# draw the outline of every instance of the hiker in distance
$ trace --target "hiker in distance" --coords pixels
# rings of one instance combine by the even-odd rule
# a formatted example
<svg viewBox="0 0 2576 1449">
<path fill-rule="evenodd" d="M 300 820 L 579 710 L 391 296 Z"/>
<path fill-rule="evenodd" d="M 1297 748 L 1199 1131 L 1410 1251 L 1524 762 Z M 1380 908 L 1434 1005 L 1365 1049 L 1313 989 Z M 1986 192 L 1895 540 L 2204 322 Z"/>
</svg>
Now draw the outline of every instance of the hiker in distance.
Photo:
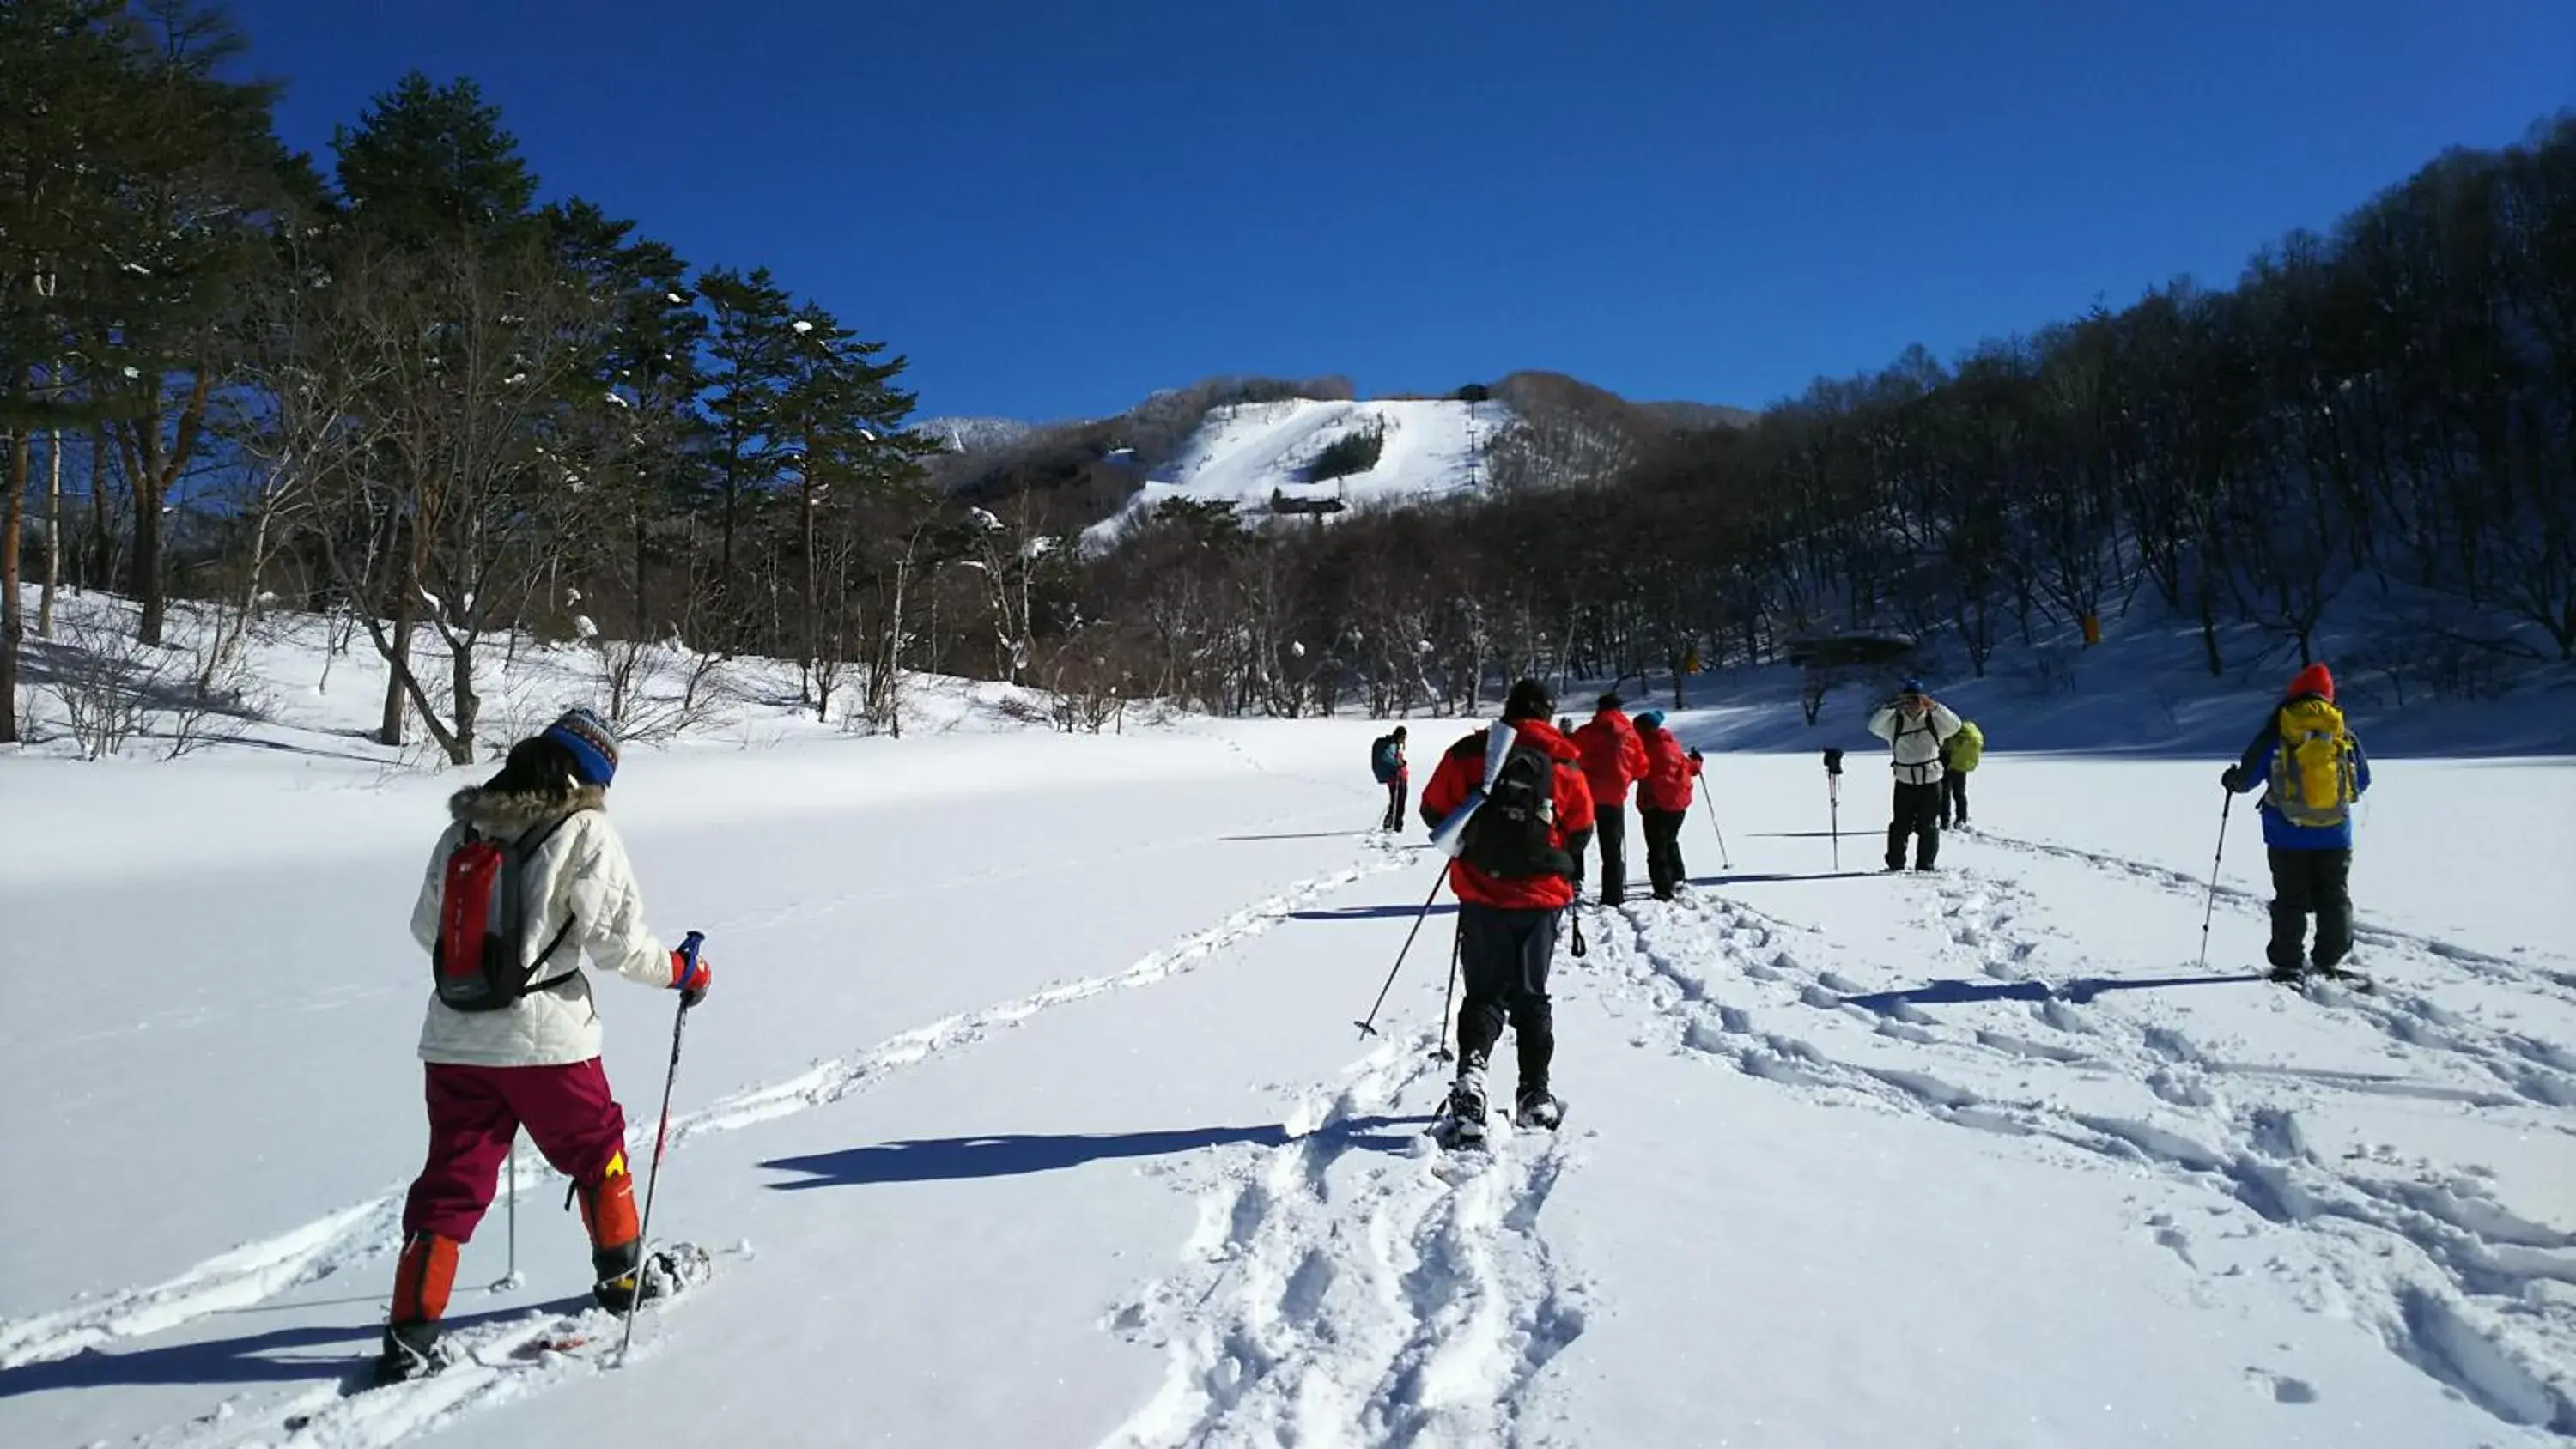
<svg viewBox="0 0 2576 1449">
<path fill-rule="evenodd" d="M 1640 786 L 1640 817 L 1647 848 L 1649 877 L 1654 898 L 1663 901 L 1673 901 L 1687 874 L 1679 838 L 1694 799 L 1694 781 L 1701 774 L 1704 762 L 1698 749 L 1686 749 L 1664 725 L 1663 712 L 1650 710 L 1637 715 L 1634 722 L 1649 766 Z"/>
<path fill-rule="evenodd" d="M 2369 761 L 2334 702 L 2335 686 L 2327 665 L 2318 662 L 2299 672 L 2236 764 L 2223 772 L 2222 783 L 2232 794 L 2264 789 L 2259 808 L 2275 894 L 2271 909 L 2272 931 L 2267 953 L 2274 980 L 2297 983 L 2311 967 L 2320 974 L 2335 974 L 2354 944 L 2349 879 L 2353 845 L 2352 807 L 2372 783 Z M 2312 956 L 2307 941 L 2307 917 L 2317 922 Z"/>
<path fill-rule="evenodd" d="M 1960 732 L 1963 723 L 1954 712 L 1929 697 L 1917 679 L 1905 679 L 1896 696 L 1873 713 L 1867 725 L 1873 734 L 1890 743 L 1895 784 L 1885 863 L 1888 872 L 1905 870 L 1907 836 L 1914 838 L 1914 870 L 1931 871 L 1936 867 L 1945 794 L 1942 746 Z"/>
<path fill-rule="evenodd" d="M 1958 731 L 1942 743 L 1940 758 L 1943 766 L 1941 824 L 1944 829 L 1967 826 L 1968 822 L 1968 777 L 1981 762 L 1984 739 L 1980 728 L 1973 720 L 1963 720 Z"/>
<path fill-rule="evenodd" d="M 1486 797 L 1464 826 L 1459 856 L 1450 864 L 1449 883 L 1458 900 L 1463 995 L 1458 1022 L 1459 1070 L 1447 1105 L 1453 1140 L 1467 1144 L 1483 1139 L 1487 1118 L 1485 1069 L 1507 1019 L 1514 1033 L 1517 1059 L 1515 1119 L 1524 1126 L 1554 1127 L 1562 1118 L 1562 1104 L 1550 1090 L 1554 1042 L 1548 976 L 1563 915 L 1575 900 L 1575 856 L 1588 842 L 1595 810 L 1574 744 L 1549 722 L 1555 703 L 1540 682 L 1524 678 L 1508 694 L 1503 717 L 1517 736 L 1491 790 L 1484 790 L 1488 737 L 1482 730 L 1462 739 L 1442 756 L 1422 795 L 1420 816 L 1433 831 L 1481 789 Z"/>
<path fill-rule="evenodd" d="M 1594 806 L 1594 838 L 1602 854 L 1598 902 L 1605 907 L 1622 905 L 1627 876 L 1624 855 L 1625 822 L 1630 788 L 1648 774 L 1648 757 L 1637 730 L 1622 710 L 1623 700 L 1614 692 L 1599 696 L 1593 718 L 1571 734 Z M 1582 875 L 1582 851 L 1575 851 L 1577 885 Z"/>
<path fill-rule="evenodd" d="M 1407 728 L 1399 724 L 1389 734 L 1379 737 L 1372 745 L 1372 769 L 1377 782 L 1387 790 L 1387 806 L 1380 828 L 1391 833 L 1401 833 L 1409 787 L 1409 766 L 1405 756 Z"/>
<path fill-rule="evenodd" d="M 588 710 L 574 710 L 511 749 L 501 770 L 483 785 L 456 792 L 413 913 L 412 934 L 432 956 L 434 985 L 420 1039 L 429 1130 L 428 1160 L 406 1197 L 391 1314 L 375 1376 L 384 1384 L 437 1367 L 436 1343 L 463 1243 L 469 1240 L 494 1197 L 497 1177 L 522 1126 L 550 1164 L 571 1179 L 593 1247 L 595 1300 L 614 1313 L 659 1295 L 662 1275 L 647 1268 L 624 1146 L 627 1122 L 601 1066 L 601 1028 L 582 963 L 697 1000 L 711 985 L 711 963 L 693 948 L 669 949 L 645 928 L 639 890 L 618 832 L 603 812 L 619 756 L 612 728 Z"/>
</svg>

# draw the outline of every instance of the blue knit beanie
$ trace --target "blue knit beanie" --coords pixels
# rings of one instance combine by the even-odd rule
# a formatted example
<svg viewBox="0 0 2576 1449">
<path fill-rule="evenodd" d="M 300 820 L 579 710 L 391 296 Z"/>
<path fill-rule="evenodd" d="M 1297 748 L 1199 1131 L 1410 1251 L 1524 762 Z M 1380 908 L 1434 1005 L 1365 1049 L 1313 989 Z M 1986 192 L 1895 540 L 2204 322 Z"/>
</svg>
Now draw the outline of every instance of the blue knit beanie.
<svg viewBox="0 0 2576 1449">
<path fill-rule="evenodd" d="M 1664 713 L 1659 710 L 1648 710 L 1633 716 L 1633 723 L 1640 727 L 1651 728 L 1661 728 L 1664 722 Z"/>
<path fill-rule="evenodd" d="M 565 746 L 574 758 L 578 775 L 587 784 L 604 787 L 610 784 L 617 768 L 619 755 L 617 737 L 612 727 L 591 710 L 576 708 L 565 713 L 544 732 L 545 736 Z"/>
</svg>

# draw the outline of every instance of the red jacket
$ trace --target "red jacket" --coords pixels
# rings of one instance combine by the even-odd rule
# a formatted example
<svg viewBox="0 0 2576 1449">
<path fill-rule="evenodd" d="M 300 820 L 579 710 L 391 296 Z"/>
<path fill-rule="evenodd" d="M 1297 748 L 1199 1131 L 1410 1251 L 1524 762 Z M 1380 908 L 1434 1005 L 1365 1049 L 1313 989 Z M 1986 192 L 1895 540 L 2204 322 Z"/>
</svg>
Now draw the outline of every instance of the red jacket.
<svg viewBox="0 0 2576 1449">
<path fill-rule="evenodd" d="M 1581 768 L 1595 805 L 1625 806 L 1632 783 L 1645 777 L 1650 764 L 1636 729 L 1625 714 L 1614 708 L 1599 711 L 1591 721 L 1576 730 L 1571 737 L 1580 754 Z"/>
<path fill-rule="evenodd" d="M 1553 777 L 1554 844 L 1569 851 L 1595 825 L 1592 796 L 1577 763 L 1580 757 L 1575 745 L 1549 723 L 1533 720 L 1515 724 L 1521 741 L 1546 752 L 1556 761 Z M 1574 904 L 1574 883 L 1562 875 L 1497 878 L 1460 859 L 1450 865 L 1450 885 L 1461 901 L 1508 909 L 1561 909 Z M 1480 730 L 1457 743 L 1442 756 L 1423 791 L 1420 810 L 1426 822 L 1437 822 L 1461 806 L 1483 783 L 1487 734 Z"/>
<path fill-rule="evenodd" d="M 1678 739 L 1670 731 L 1656 726 L 1638 729 L 1649 764 L 1641 788 L 1641 803 L 1645 809 L 1674 813 L 1687 812 L 1694 801 L 1693 780 L 1701 774 L 1701 762 L 1690 757 Z"/>
</svg>

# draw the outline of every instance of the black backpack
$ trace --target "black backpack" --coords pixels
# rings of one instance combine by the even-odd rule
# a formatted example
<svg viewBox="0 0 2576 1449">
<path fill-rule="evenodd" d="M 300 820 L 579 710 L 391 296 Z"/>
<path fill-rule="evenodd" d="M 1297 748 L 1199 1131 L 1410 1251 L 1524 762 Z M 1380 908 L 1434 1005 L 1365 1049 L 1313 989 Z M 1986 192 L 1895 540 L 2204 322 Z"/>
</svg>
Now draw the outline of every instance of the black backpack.
<svg viewBox="0 0 2576 1449">
<path fill-rule="evenodd" d="M 1513 747 L 1484 801 L 1463 827 L 1460 858 L 1491 877 L 1512 878 L 1575 874 L 1573 858 L 1555 841 L 1553 791 L 1554 760 L 1547 752 L 1524 744 Z"/>
<path fill-rule="evenodd" d="M 456 1011 L 479 1012 L 506 1009 L 528 994 L 556 986 L 578 974 L 577 968 L 543 981 L 530 980 L 567 938 L 574 922 L 569 918 L 531 964 L 518 959 L 525 915 L 524 882 L 527 862 L 572 817 L 568 814 L 538 828 L 517 842 L 504 842 L 468 829 L 444 865 L 439 933 L 432 951 L 433 981 L 438 1000 Z"/>
</svg>

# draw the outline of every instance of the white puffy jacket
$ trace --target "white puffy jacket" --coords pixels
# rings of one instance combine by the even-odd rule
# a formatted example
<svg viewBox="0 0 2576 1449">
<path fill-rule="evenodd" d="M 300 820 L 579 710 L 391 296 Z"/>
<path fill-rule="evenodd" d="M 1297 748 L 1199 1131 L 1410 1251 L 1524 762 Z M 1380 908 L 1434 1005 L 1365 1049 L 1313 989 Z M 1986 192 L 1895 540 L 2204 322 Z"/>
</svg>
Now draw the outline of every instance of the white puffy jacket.
<svg viewBox="0 0 2576 1449">
<path fill-rule="evenodd" d="M 571 1064 L 597 1057 L 602 1049 L 599 1021 L 582 961 L 655 987 L 671 985 L 670 952 L 645 928 L 638 889 L 620 836 L 604 813 L 604 789 L 585 787 L 566 793 L 501 792 L 478 788 L 460 791 L 449 801 L 453 823 L 434 849 L 412 919 L 413 933 L 426 951 L 438 938 L 445 865 L 468 825 L 489 838 L 515 840 L 566 811 L 574 811 L 525 864 L 522 958 L 531 961 L 531 980 L 565 979 L 495 1012 L 458 1012 L 431 995 L 418 1052 L 425 1062 L 503 1067 Z M 546 962 L 534 958 L 561 931 L 563 938 Z"/>
<path fill-rule="evenodd" d="M 1934 702 L 1923 716 L 1907 716 L 1892 703 L 1880 707 L 1867 722 L 1871 733 L 1891 743 L 1894 772 L 1899 783 L 1920 785 L 1939 782 L 1945 774 L 1940 757 L 1941 745 L 1961 730 L 1962 720 L 1946 706 Z"/>
</svg>

